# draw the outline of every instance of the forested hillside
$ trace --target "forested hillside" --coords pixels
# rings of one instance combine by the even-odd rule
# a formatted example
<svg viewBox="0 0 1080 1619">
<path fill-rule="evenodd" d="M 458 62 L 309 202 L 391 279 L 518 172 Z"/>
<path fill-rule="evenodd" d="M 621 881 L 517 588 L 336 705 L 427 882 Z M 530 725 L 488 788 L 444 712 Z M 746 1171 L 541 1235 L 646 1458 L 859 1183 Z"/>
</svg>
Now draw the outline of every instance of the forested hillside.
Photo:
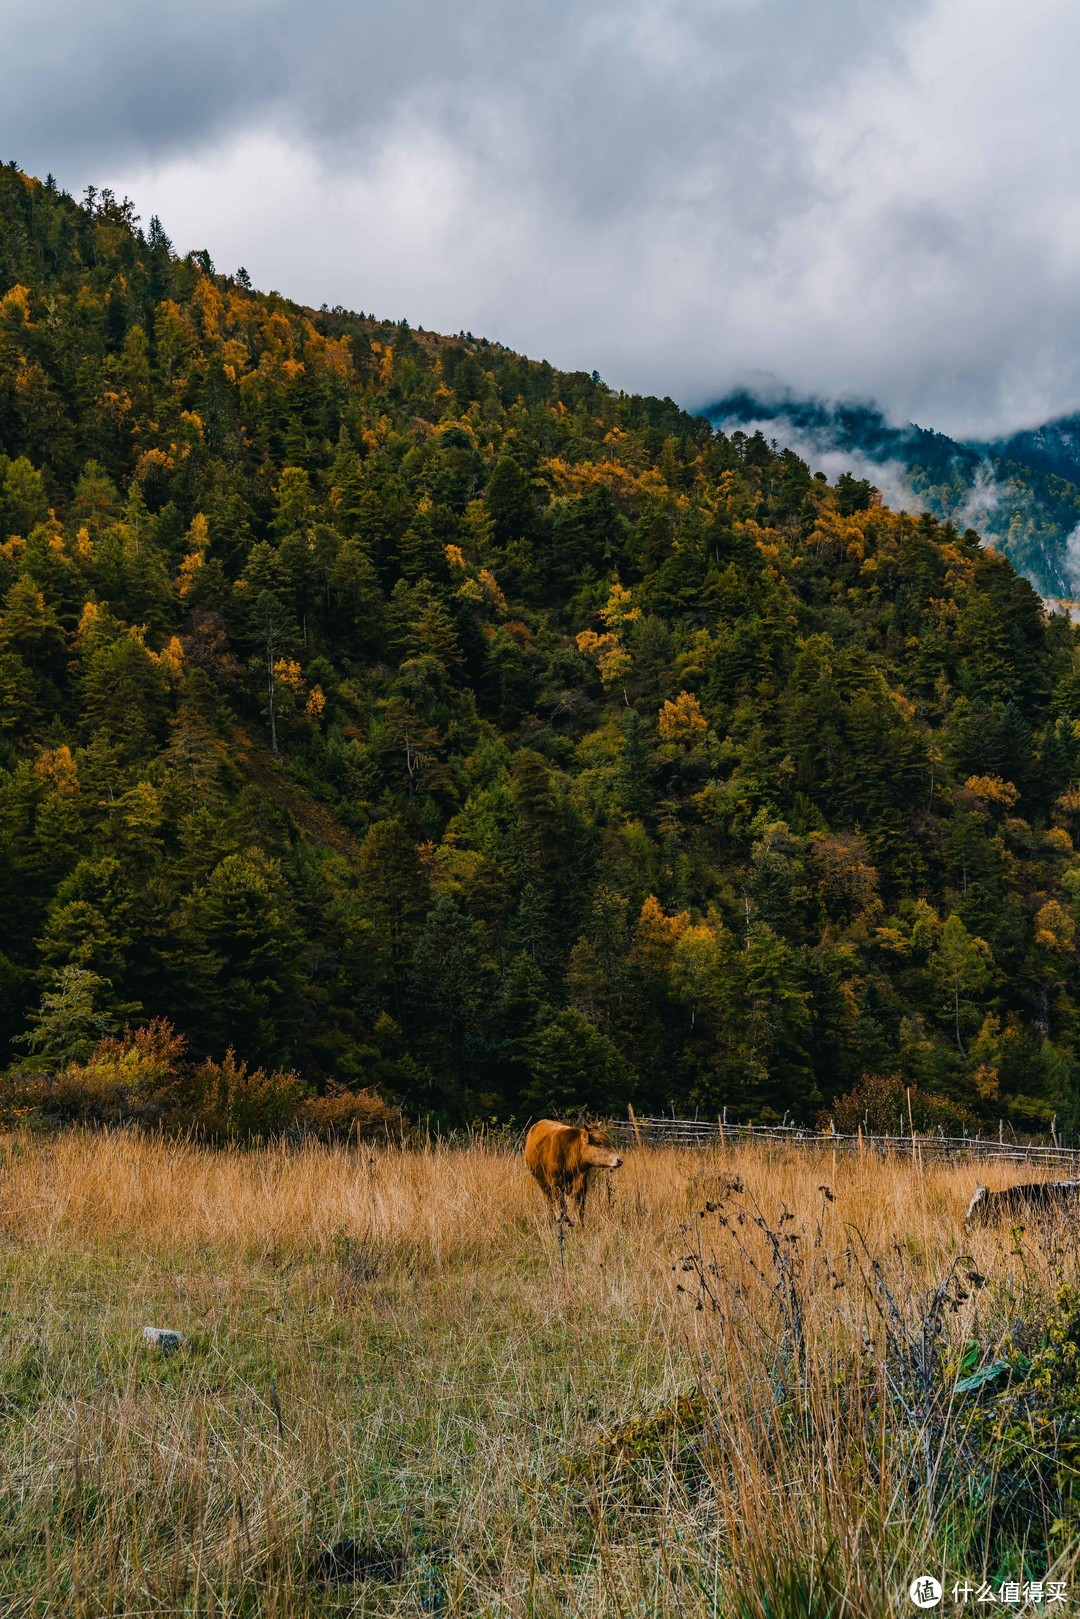
<svg viewBox="0 0 1080 1619">
<path fill-rule="evenodd" d="M 468 336 L 444 338 L 336 310 L 308 311 L 215 270 L 206 254 L 178 258 L 156 220 L 146 229 L 108 193 L 72 200 L 10 166 L 0 171 L 0 1063 L 58 1065 L 110 1030 L 166 1017 L 200 1054 L 297 1069 L 313 1084 L 371 1085 L 445 1119 L 668 1106 L 808 1116 L 868 1076 L 892 1077 L 1023 1128 L 1078 1120 L 1077 918 L 1080 913 L 1080 640 L 976 534 L 883 510 L 868 486 L 845 476 L 833 487 L 759 437 L 725 436 L 664 400 L 630 397 Z"/>
</svg>

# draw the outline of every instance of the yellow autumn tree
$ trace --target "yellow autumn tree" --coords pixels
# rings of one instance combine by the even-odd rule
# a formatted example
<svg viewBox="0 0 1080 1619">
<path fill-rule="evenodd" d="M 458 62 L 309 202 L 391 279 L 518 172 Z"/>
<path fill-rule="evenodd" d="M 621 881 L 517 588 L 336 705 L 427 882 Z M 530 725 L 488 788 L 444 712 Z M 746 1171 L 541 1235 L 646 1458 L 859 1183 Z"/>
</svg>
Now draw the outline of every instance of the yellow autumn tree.
<svg viewBox="0 0 1080 1619">
<path fill-rule="evenodd" d="M 1040 907 L 1035 918 L 1035 943 L 1042 948 L 1059 953 L 1068 953 L 1074 948 L 1076 928 L 1075 921 L 1057 900 L 1049 900 Z"/>
<path fill-rule="evenodd" d="M 726 958 L 731 942 L 731 936 L 722 926 L 699 922 L 685 927 L 674 941 L 671 977 L 672 994 L 689 1009 L 691 1027 L 695 1026 L 698 1016 L 705 1015 L 717 1020 L 723 1011 L 727 996 Z"/>
<path fill-rule="evenodd" d="M 182 642 L 174 634 L 159 653 L 149 653 L 163 674 L 169 687 L 176 687 L 182 682 L 184 670 L 184 655 Z"/>
<path fill-rule="evenodd" d="M 195 590 L 199 574 L 204 565 L 210 545 L 209 527 L 206 516 L 197 511 L 185 536 L 186 553 L 181 562 L 177 583 L 177 591 L 181 600 L 186 600 Z"/>
<path fill-rule="evenodd" d="M 655 980 L 666 980 L 671 973 L 676 945 L 691 925 L 688 911 L 667 916 L 656 896 L 649 893 L 642 906 L 631 945 L 630 959 Z"/>
<path fill-rule="evenodd" d="M 965 782 L 965 788 L 985 805 L 1008 809 L 1014 808 L 1019 798 L 1019 791 L 1014 784 L 999 777 L 986 775 L 968 777 Z"/>
<path fill-rule="evenodd" d="M 623 626 L 639 618 L 641 610 L 633 606 L 631 590 L 621 585 L 617 574 L 611 584 L 607 601 L 598 613 L 606 628 L 602 633 L 589 629 L 579 633 L 575 639 L 580 652 L 597 666 L 602 683 L 607 690 L 617 688 L 626 678 L 632 667 L 632 657 L 623 644 L 618 633 Z"/>
<path fill-rule="evenodd" d="M 640 609 L 632 605 L 632 592 L 628 587 L 624 587 L 616 575 L 610 586 L 608 600 L 600 610 L 600 617 L 610 630 L 616 631 L 624 625 L 640 618 Z"/>
<path fill-rule="evenodd" d="M 688 750 L 700 747 L 704 741 L 708 730 L 707 722 L 696 696 L 684 690 L 676 698 L 665 701 L 659 713 L 658 726 L 659 737 L 664 743 Z"/>
<path fill-rule="evenodd" d="M 72 796 L 78 789 L 78 773 L 76 763 L 68 745 L 62 744 L 54 748 L 43 748 L 38 755 L 35 764 L 38 775 L 60 797 Z"/>
<path fill-rule="evenodd" d="M 296 660 L 288 658 L 281 658 L 274 663 L 273 670 L 275 681 L 294 693 L 298 693 L 302 689 L 303 681 L 301 666 Z"/>
<path fill-rule="evenodd" d="M 590 629 L 579 633 L 575 639 L 581 653 L 598 667 L 602 684 L 608 689 L 616 687 L 624 680 L 632 666 L 632 659 L 614 632 L 600 634 Z"/>
<path fill-rule="evenodd" d="M 507 608 L 506 599 L 493 572 L 487 568 L 481 568 L 478 577 L 478 582 L 485 603 L 493 608 L 499 615 L 505 615 Z"/>
</svg>

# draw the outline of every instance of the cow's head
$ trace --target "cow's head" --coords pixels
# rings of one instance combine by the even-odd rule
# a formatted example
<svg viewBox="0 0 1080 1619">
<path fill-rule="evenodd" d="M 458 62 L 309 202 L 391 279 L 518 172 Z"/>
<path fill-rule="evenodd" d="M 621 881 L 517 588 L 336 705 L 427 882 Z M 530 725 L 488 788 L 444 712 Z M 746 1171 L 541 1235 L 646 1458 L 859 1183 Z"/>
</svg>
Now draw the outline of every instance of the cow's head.
<svg viewBox="0 0 1080 1619">
<path fill-rule="evenodd" d="M 583 1161 L 590 1166 L 614 1170 L 621 1166 L 622 1159 L 604 1132 L 594 1128 L 586 1128 L 581 1131 L 584 1138 L 582 1152 Z"/>
<path fill-rule="evenodd" d="M 988 1188 L 976 1181 L 976 1190 L 972 1198 L 965 1216 L 965 1223 L 971 1222 L 976 1216 L 976 1212 L 988 1197 Z"/>
</svg>

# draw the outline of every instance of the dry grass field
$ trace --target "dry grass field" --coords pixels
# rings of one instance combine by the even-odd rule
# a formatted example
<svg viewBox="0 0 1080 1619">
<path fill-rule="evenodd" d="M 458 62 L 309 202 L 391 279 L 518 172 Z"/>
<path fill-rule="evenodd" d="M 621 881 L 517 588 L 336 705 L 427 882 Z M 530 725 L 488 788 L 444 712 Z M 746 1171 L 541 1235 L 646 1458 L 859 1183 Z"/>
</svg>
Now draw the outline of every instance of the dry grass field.
<svg viewBox="0 0 1080 1619">
<path fill-rule="evenodd" d="M 961 1222 L 974 1184 L 971 1170 L 809 1153 L 640 1151 L 594 1189 L 588 1228 L 557 1238 L 518 1156 L 480 1144 L 431 1148 L 214 1150 L 138 1137 L 77 1134 L 0 1142 L 0 1614 L 308 1614 L 866 1616 L 912 1612 L 906 1585 L 922 1571 L 951 1582 L 1054 1577 L 1080 1595 L 1072 1490 L 1080 1413 L 1077 1233 L 1069 1223 L 965 1234 Z M 172 1356 L 142 1346 L 144 1324 L 180 1329 L 188 1343 Z M 981 1387 L 957 1393 L 957 1378 L 997 1366 Z M 1022 1177 L 1002 1168 L 994 1186 Z"/>
</svg>

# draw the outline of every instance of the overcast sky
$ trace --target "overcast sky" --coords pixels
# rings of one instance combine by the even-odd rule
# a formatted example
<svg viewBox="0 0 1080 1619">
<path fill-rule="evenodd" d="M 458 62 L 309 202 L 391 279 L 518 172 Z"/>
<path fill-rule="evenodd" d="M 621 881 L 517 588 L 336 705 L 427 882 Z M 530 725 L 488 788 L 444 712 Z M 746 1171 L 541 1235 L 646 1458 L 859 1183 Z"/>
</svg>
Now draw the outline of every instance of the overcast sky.
<svg viewBox="0 0 1080 1619">
<path fill-rule="evenodd" d="M 132 195 L 145 222 L 156 211 L 179 249 L 206 247 L 222 270 L 245 264 L 257 286 L 446 331 L 471 330 L 562 366 L 599 371 L 612 385 L 667 394 L 697 408 L 735 385 L 768 377 L 803 392 L 874 398 L 892 415 L 956 433 L 998 432 L 1080 408 L 1080 6 L 1062 0 L 426 0 L 4 0 L 4 50 L 0 60 L 0 154 L 78 194 L 89 182 Z"/>
</svg>

